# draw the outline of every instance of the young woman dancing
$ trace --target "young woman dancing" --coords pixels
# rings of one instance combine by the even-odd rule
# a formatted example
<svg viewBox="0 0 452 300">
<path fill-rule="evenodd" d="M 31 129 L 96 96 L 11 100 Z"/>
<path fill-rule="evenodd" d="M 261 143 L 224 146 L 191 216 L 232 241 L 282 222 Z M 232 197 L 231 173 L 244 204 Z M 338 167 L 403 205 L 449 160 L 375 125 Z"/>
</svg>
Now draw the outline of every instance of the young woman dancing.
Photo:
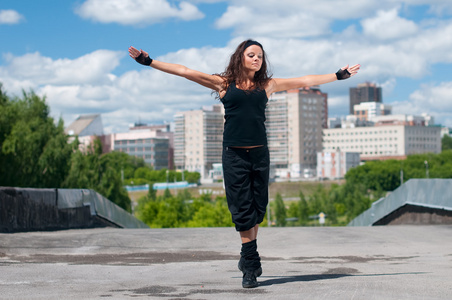
<svg viewBox="0 0 452 300">
<path fill-rule="evenodd" d="M 216 92 L 225 109 L 225 117 L 222 161 L 227 201 L 236 229 L 240 234 L 242 244 L 241 255 L 238 265 L 243 274 L 242 287 L 247 288 L 253 288 L 258 286 L 257 278 L 262 274 L 261 262 L 257 248 L 257 239 L 259 224 L 263 221 L 268 203 L 268 190 L 270 162 L 265 125 L 265 109 L 270 95 L 276 92 L 318 85 L 349 78 L 358 72 L 360 65 L 345 66 L 335 73 L 320 75 L 310 75 L 294 78 L 272 78 L 267 69 L 266 55 L 262 45 L 254 40 L 246 40 L 239 44 L 235 51 L 231 56 L 229 64 L 223 73 L 210 75 L 199 71 L 193 70 L 181 65 L 158 61 L 150 58 L 147 52 L 129 46 L 129 55 L 139 63 L 167 73 L 183 77 L 195 82 Z"/>
</svg>

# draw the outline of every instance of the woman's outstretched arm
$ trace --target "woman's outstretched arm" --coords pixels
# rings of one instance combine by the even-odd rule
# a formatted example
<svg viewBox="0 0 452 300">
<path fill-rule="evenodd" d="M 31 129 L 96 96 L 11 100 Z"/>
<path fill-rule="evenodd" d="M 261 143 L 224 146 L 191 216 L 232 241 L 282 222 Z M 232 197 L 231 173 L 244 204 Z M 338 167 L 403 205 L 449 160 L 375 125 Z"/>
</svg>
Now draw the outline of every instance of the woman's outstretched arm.
<svg viewBox="0 0 452 300">
<path fill-rule="evenodd" d="M 266 90 L 268 95 L 270 95 L 275 92 L 283 91 L 287 90 L 300 88 L 323 84 L 335 81 L 337 80 L 346 79 L 356 74 L 360 68 L 359 64 L 353 65 L 355 66 L 349 67 L 348 65 L 342 68 L 336 73 L 327 74 L 319 75 L 308 75 L 296 78 L 286 78 L 288 79 L 275 78 L 270 81 L 268 86 Z"/>
<path fill-rule="evenodd" d="M 163 62 L 155 60 L 150 59 L 148 53 L 142 50 L 139 50 L 131 46 L 128 51 L 130 56 L 138 62 L 144 65 L 148 65 L 155 69 L 171 74 L 178 76 L 183 77 L 215 91 L 219 92 L 224 88 L 223 84 L 225 79 L 217 75 L 212 75 L 208 74 L 198 71 L 190 69 L 182 65 Z"/>
</svg>

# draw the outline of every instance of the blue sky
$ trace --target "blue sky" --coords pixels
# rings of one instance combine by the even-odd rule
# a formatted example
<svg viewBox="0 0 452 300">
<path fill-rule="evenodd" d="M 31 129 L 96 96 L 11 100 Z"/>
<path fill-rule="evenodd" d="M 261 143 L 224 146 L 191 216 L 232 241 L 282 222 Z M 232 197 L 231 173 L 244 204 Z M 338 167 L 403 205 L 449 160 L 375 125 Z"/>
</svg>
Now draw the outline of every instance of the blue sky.
<svg viewBox="0 0 452 300">
<path fill-rule="evenodd" d="M 361 63 L 362 69 L 358 75 L 349 80 L 322 85 L 321 90 L 329 94 L 329 116 L 342 116 L 348 113 L 349 88 L 366 81 L 375 83 L 383 88 L 383 102 L 393 105 L 393 113 L 421 114 L 428 113 L 434 116 L 437 122 L 452 128 L 452 1 L 448 0 L 259 0 L 231 0 L 227 1 L 205 0 L 172 1 L 166 0 L 86 0 L 68 1 L 46 0 L 0 0 L 0 81 L 8 95 L 20 95 L 23 89 L 45 96 L 55 118 L 63 117 L 67 127 L 79 114 L 101 113 L 106 132 L 125 132 L 130 124 L 138 121 L 156 124 L 172 120 L 175 113 L 217 103 L 210 91 L 191 82 L 141 66 L 128 57 L 127 49 L 130 45 L 147 50 L 153 58 L 179 64 L 208 73 L 219 73 L 223 70 L 230 54 L 241 40 L 252 38 L 261 42 L 268 54 L 274 77 L 297 77 L 309 74 L 333 73 L 343 65 Z"/>
</svg>

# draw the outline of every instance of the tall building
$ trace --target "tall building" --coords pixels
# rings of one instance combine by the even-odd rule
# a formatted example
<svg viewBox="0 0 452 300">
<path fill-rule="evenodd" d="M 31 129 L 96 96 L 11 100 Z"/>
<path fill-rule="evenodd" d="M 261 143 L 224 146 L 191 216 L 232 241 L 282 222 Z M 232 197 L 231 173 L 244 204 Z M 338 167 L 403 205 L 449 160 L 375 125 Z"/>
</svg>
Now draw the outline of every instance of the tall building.
<svg viewBox="0 0 452 300">
<path fill-rule="evenodd" d="M 321 92 L 317 86 L 312 88 L 297 89 L 273 94 L 269 100 L 266 113 L 266 125 L 271 164 L 274 169 L 275 167 L 276 176 L 283 177 L 302 177 L 305 170 L 316 170 L 317 152 L 322 151 L 322 128 L 327 128 L 328 113 L 327 106 L 327 94 Z"/>
<path fill-rule="evenodd" d="M 349 113 L 354 115 L 354 106 L 363 102 L 377 102 L 382 103 L 382 91 L 381 87 L 377 87 L 376 84 L 366 82 L 358 85 L 357 87 L 350 88 L 350 106 Z"/>
<path fill-rule="evenodd" d="M 224 119 L 223 105 L 214 105 L 210 107 L 205 107 L 199 110 L 186 111 L 176 114 L 174 118 L 175 122 L 174 145 L 175 168 L 178 170 L 187 170 L 193 172 L 200 172 L 202 180 L 206 180 L 209 176 L 209 171 L 213 169 L 213 165 L 221 162 Z"/>
</svg>

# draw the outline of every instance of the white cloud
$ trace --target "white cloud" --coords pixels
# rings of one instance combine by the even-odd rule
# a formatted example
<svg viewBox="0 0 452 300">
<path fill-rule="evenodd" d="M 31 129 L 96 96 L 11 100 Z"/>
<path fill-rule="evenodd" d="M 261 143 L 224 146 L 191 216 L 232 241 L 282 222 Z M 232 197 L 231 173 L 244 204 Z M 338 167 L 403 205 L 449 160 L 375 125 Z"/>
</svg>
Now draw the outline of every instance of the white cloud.
<svg viewBox="0 0 452 300">
<path fill-rule="evenodd" d="M 401 38 L 414 35 L 418 32 L 418 26 L 412 21 L 402 18 L 398 15 L 398 11 L 397 7 L 387 11 L 379 10 L 376 16 L 374 17 L 362 20 L 361 22 L 363 29 L 364 34 L 382 40 L 387 40 Z"/>
<path fill-rule="evenodd" d="M 421 89 L 415 91 L 410 95 L 410 99 L 407 101 L 402 101 L 391 103 L 393 107 L 393 113 L 421 115 L 423 113 L 427 113 L 435 117 L 435 122 L 452 128 L 452 82 L 444 82 L 438 85 L 425 85 L 421 86 Z"/>
<path fill-rule="evenodd" d="M 328 97 L 328 107 L 329 117 L 339 117 L 344 116 L 349 114 L 349 99 L 348 95 L 342 95 L 344 96 L 332 97 Z"/>
<path fill-rule="evenodd" d="M 169 18 L 174 18 L 186 21 L 200 19 L 204 17 L 203 13 L 199 11 L 197 7 L 187 2 L 180 2 L 178 7 L 172 5 L 166 0 L 111 0 L 107 1 L 101 0 L 87 0 L 76 8 L 75 12 L 83 18 L 102 23 L 117 23 L 125 25 L 145 25 L 157 23 Z"/>
<path fill-rule="evenodd" d="M 433 1 L 428 3 L 432 5 L 430 6 L 429 12 L 439 16 L 450 15 L 452 14 L 452 3 L 449 1 L 444 1 L 440 0 L 438 1 Z M 439 3 L 434 3 L 434 2 L 438 2 Z"/>
<path fill-rule="evenodd" d="M 329 21 L 323 18 L 315 16 L 304 11 L 300 11 L 290 14 L 286 14 L 276 11 L 264 11 L 247 6 L 229 6 L 225 14 L 216 22 L 217 28 L 221 29 L 234 28 L 236 35 L 268 36 L 281 38 L 290 37 L 302 37 L 317 36 L 329 31 Z"/>
<path fill-rule="evenodd" d="M 430 63 L 452 63 L 452 45 L 452 21 L 440 22 L 433 27 L 424 29 L 424 30 L 415 36 L 402 39 L 393 45 L 402 51 L 406 53 L 417 53 L 417 55 L 422 56 Z"/>
<path fill-rule="evenodd" d="M 364 18 L 373 15 L 377 9 L 389 9 L 395 6 L 392 0 L 382 1 L 368 1 L 345 0 L 329 1 L 307 0 L 303 1 L 295 0 L 264 0 L 260 1 L 248 0 L 230 0 L 230 4 L 226 12 L 217 20 L 216 24 L 217 28 L 221 29 L 232 28 L 236 36 L 262 36 L 278 38 L 288 38 L 311 37 L 320 36 L 331 33 L 330 25 L 336 21 Z"/>
<path fill-rule="evenodd" d="M 19 81 L 29 81 L 33 82 L 37 85 L 49 84 L 54 85 L 67 85 L 82 84 L 86 83 L 95 84 L 111 81 L 112 77 L 109 73 L 119 65 L 120 58 L 126 55 L 122 52 L 105 50 L 98 50 L 73 60 L 64 58 L 62 59 L 52 60 L 51 58 L 42 56 L 39 52 L 31 53 L 16 57 L 11 54 L 4 55 L 7 65 L 0 67 L 0 81 L 7 77 L 12 77 Z"/>
<path fill-rule="evenodd" d="M 0 10 L 0 24 L 17 24 L 25 20 L 24 16 L 23 16 L 16 11 L 14 10 Z"/>
</svg>

